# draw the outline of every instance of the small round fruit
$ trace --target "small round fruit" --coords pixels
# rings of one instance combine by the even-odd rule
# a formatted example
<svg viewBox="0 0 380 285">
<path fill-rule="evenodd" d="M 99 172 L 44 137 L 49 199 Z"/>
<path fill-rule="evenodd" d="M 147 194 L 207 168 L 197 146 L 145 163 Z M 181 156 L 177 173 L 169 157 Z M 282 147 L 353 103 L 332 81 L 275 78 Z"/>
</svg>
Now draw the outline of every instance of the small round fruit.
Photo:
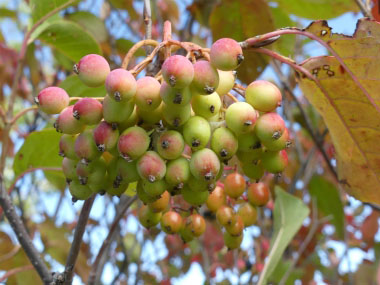
<svg viewBox="0 0 380 285">
<path fill-rule="evenodd" d="M 165 233 L 170 234 L 178 233 L 180 230 L 182 226 L 182 218 L 177 212 L 173 211 L 169 211 L 162 215 L 161 220 L 161 228 Z"/>
<path fill-rule="evenodd" d="M 79 181 L 78 179 L 75 179 L 71 181 L 69 185 L 69 190 L 73 198 L 73 201 L 80 200 L 85 200 L 89 198 L 93 193 L 89 187 L 88 185 L 82 185 Z"/>
<path fill-rule="evenodd" d="M 270 191 L 268 187 L 265 183 L 261 182 L 257 183 L 254 183 L 250 184 L 247 190 L 247 194 L 249 203 L 254 206 L 263 206 L 267 204 L 269 200 L 270 196 Z"/>
<path fill-rule="evenodd" d="M 193 176 L 198 179 L 202 179 L 208 181 L 214 180 L 218 174 L 220 170 L 220 162 L 216 154 L 211 149 L 205 148 L 194 153 L 191 158 L 190 163 L 190 170 Z"/>
<path fill-rule="evenodd" d="M 279 139 L 282 135 L 286 128 L 285 123 L 281 116 L 276 113 L 267 113 L 262 115 L 261 115 L 257 121 L 255 127 L 255 132 L 257 136 L 260 140 L 262 142 L 272 142 Z"/>
<path fill-rule="evenodd" d="M 157 197 L 153 197 L 148 195 L 143 188 L 143 181 L 141 178 L 137 183 L 136 189 L 136 193 L 139 199 L 146 205 L 150 203 L 152 203 L 157 200 Z"/>
<path fill-rule="evenodd" d="M 221 160 L 227 160 L 233 157 L 237 151 L 238 147 L 238 141 L 232 131 L 231 132 L 228 128 L 222 127 L 218 127 L 213 133 L 211 137 L 211 148 L 218 156 Z"/>
<path fill-rule="evenodd" d="M 120 134 L 121 133 L 128 128 L 136 125 L 138 121 L 137 109 L 136 106 L 135 106 L 131 115 L 124 120 L 116 124 L 118 128 Z M 112 124 L 111 125 L 112 127 Z"/>
<path fill-rule="evenodd" d="M 160 221 L 162 217 L 162 213 L 161 212 L 155 213 L 150 210 L 148 206 L 143 205 L 139 210 L 138 213 L 138 218 L 140 223 L 146 228 L 150 228 L 157 225 Z"/>
<path fill-rule="evenodd" d="M 164 119 L 163 118 L 163 103 L 160 103 L 162 104 L 155 109 L 150 111 L 148 111 L 138 108 L 137 107 L 136 112 L 138 119 L 139 126 L 141 124 L 146 124 L 151 125 L 156 124 L 160 124 L 160 120 Z"/>
<path fill-rule="evenodd" d="M 264 168 L 262 164 L 261 160 L 257 160 L 259 161 L 255 161 L 255 163 L 250 163 L 248 164 L 244 163 L 243 162 L 241 166 L 243 171 L 246 176 L 257 181 L 262 178 L 262 177 L 264 174 Z"/>
<path fill-rule="evenodd" d="M 135 79 L 133 75 L 128 71 L 119 67 L 118 69 L 112 70 L 108 75 L 105 82 L 105 85 L 108 95 L 116 101 L 128 101 L 135 96 L 137 88 L 137 84 Z"/>
<path fill-rule="evenodd" d="M 246 182 L 244 178 L 240 173 L 234 172 L 235 173 L 231 173 L 225 178 L 224 183 L 224 189 L 226 194 L 230 197 L 235 199 L 239 197 L 244 193 L 246 186 Z"/>
<path fill-rule="evenodd" d="M 158 80 L 153 77 L 147 76 L 137 79 L 137 88 L 135 98 L 135 102 L 138 107 L 143 110 L 147 111 L 151 111 L 157 108 L 161 103 L 160 90 L 161 86 Z"/>
<path fill-rule="evenodd" d="M 241 235 L 244 229 L 244 223 L 242 218 L 240 215 L 234 214 L 233 219 L 232 217 L 232 222 L 226 225 L 225 226 L 226 231 L 231 235 L 233 236 L 237 236 Z"/>
<path fill-rule="evenodd" d="M 103 104 L 103 116 L 105 121 L 112 124 L 115 124 L 115 127 L 119 126 L 116 124 L 124 122 L 126 120 L 132 115 L 134 108 L 135 105 L 133 100 L 116 102 L 108 95 L 104 97 Z"/>
<path fill-rule="evenodd" d="M 208 191 L 198 192 L 191 191 L 189 187 L 185 185 L 182 189 L 181 192 L 183 199 L 190 204 L 194 206 L 200 206 L 204 204 L 207 200 L 209 195 L 209 192 Z"/>
<path fill-rule="evenodd" d="M 269 112 L 274 111 L 277 107 L 281 105 L 282 97 L 281 92 L 276 85 L 268 81 L 262 80 L 258 80 L 249 84 L 246 89 L 245 94 L 246 102 L 253 106 L 257 110 L 263 112 Z"/>
<path fill-rule="evenodd" d="M 124 159 L 121 157 L 114 157 L 112 161 L 109 163 L 108 170 L 108 174 L 109 178 L 112 182 L 113 185 L 117 188 L 120 184 L 125 183 L 131 183 L 136 181 L 140 179 L 140 178 L 137 172 L 136 165 L 136 161 L 128 161 Z"/>
<path fill-rule="evenodd" d="M 187 122 L 190 118 L 191 114 L 191 105 L 189 104 L 186 105 L 181 107 L 179 106 L 175 106 L 164 104 L 163 103 L 162 110 L 162 114 L 164 119 L 169 125 L 174 127 L 177 128 L 181 126 Z"/>
<path fill-rule="evenodd" d="M 165 162 L 156 152 L 152 151 L 147 151 L 137 162 L 137 170 L 140 177 L 147 180 L 152 183 L 159 180 L 163 179 L 165 175 L 166 171 L 166 166 Z"/>
<path fill-rule="evenodd" d="M 148 204 L 149 209 L 153 212 L 156 213 L 164 211 L 169 205 L 170 199 L 171 196 L 169 192 L 165 191 L 166 192 L 162 193 L 160 198 L 153 202 L 149 203 Z"/>
<path fill-rule="evenodd" d="M 97 159 L 100 157 L 101 153 L 98 149 L 94 141 L 92 133 L 92 130 L 88 129 L 84 130 L 81 134 L 77 136 L 74 147 L 76 155 L 80 159 L 82 163 L 87 164 L 93 160 Z"/>
<path fill-rule="evenodd" d="M 110 71 L 110 67 L 106 59 L 99 55 L 95 54 L 90 54 L 85 56 L 79 61 L 77 65 L 74 66 L 74 70 L 78 75 L 81 81 L 85 84 L 90 87 L 96 87 L 100 86 L 105 83 L 106 78 Z"/>
<path fill-rule="evenodd" d="M 259 139 L 256 135 L 255 132 L 248 132 L 250 133 L 246 133 L 242 134 L 237 137 L 238 141 L 238 151 L 241 152 L 251 152 L 261 148 L 261 143 Z"/>
<path fill-rule="evenodd" d="M 235 215 L 233 210 L 231 207 L 224 205 L 220 206 L 216 212 L 216 218 L 220 225 L 225 226 L 231 224 L 233 220 L 234 215 Z"/>
<path fill-rule="evenodd" d="M 181 55 L 173 55 L 165 60 L 162 66 L 162 74 L 165 81 L 172 87 L 179 88 L 183 88 L 187 86 L 192 82 L 194 75 L 194 69 L 192 64 L 189 59 Z"/>
<path fill-rule="evenodd" d="M 165 180 L 163 179 L 157 181 L 151 182 L 145 179 L 142 179 L 142 186 L 144 190 L 148 195 L 157 199 L 158 198 L 168 189 L 168 186 Z"/>
<path fill-rule="evenodd" d="M 67 182 L 71 182 L 73 180 L 77 179 L 76 169 L 78 161 L 79 160 L 68 159 L 70 158 L 64 157 L 62 161 L 62 170 Z"/>
<path fill-rule="evenodd" d="M 282 151 L 276 152 L 268 151 L 263 153 L 262 162 L 264 168 L 269 172 L 275 174 L 281 173 L 285 169 L 288 164 L 288 158 L 287 154 L 285 150 L 280 150 Z"/>
<path fill-rule="evenodd" d="M 63 157 L 68 157 L 66 158 L 77 160 L 78 158 L 75 152 L 74 145 L 75 145 L 76 135 L 71 135 L 63 134 L 60 139 L 59 144 L 59 155 Z"/>
<path fill-rule="evenodd" d="M 202 149 L 206 146 L 210 139 L 211 135 L 211 128 L 209 122 L 203 118 L 198 116 L 194 116 L 189 119 L 186 123 L 183 128 L 183 134 L 185 142 L 194 150 L 198 150 Z"/>
<path fill-rule="evenodd" d="M 290 147 L 291 143 L 290 139 L 289 138 L 289 132 L 287 128 L 286 127 L 281 137 L 278 139 L 274 141 L 263 141 L 262 143 L 266 150 L 273 151 L 279 151 Z"/>
<path fill-rule="evenodd" d="M 225 115 L 227 127 L 232 130 L 238 136 L 242 134 L 250 132 L 254 130 L 255 123 L 257 119 L 257 113 L 252 106 L 245 102 L 237 102 L 232 104 L 228 107 Z"/>
<path fill-rule="evenodd" d="M 222 38 L 213 43 L 210 50 L 210 61 L 213 66 L 218 69 L 225 71 L 233 70 L 237 68 L 243 60 L 244 58 L 243 54 L 242 49 L 239 44 L 239 43 L 232 39 L 228 38 Z"/>
<path fill-rule="evenodd" d="M 238 236 L 233 236 L 226 231 L 223 235 L 224 242 L 226 246 L 229 250 L 231 250 L 239 248 L 243 239 L 243 234 L 242 234 Z"/>
<path fill-rule="evenodd" d="M 244 225 L 244 227 L 248 227 L 256 223 L 257 219 L 257 212 L 256 208 L 249 203 L 243 203 L 239 208 L 237 214 L 242 218 Z"/>
<path fill-rule="evenodd" d="M 183 152 L 185 143 L 181 133 L 178 132 L 173 130 L 162 132 L 156 142 L 156 149 L 160 156 L 164 158 L 164 159 L 168 159 L 170 160 L 175 159 L 181 156 L 182 152 Z"/>
<path fill-rule="evenodd" d="M 64 89 L 57 87 L 47 87 L 39 92 L 38 96 L 34 99 L 36 104 L 38 105 L 41 110 L 42 111 L 47 114 L 58 114 L 69 105 L 69 96 Z"/>
<path fill-rule="evenodd" d="M 184 106 L 190 103 L 192 96 L 192 92 L 191 92 L 189 87 L 181 88 L 182 89 L 170 87 L 170 85 L 165 82 L 163 82 L 160 89 L 160 96 L 165 103 L 166 104 L 172 106 Z"/>
<path fill-rule="evenodd" d="M 188 160 L 182 157 L 180 157 L 176 159 L 169 162 L 168 161 L 165 177 L 166 182 L 171 186 L 175 186 L 179 189 L 183 188 L 183 185 L 189 180 L 190 176 L 190 168 Z"/>
<path fill-rule="evenodd" d="M 219 84 L 216 90 L 216 93 L 220 96 L 222 96 L 228 93 L 233 87 L 235 83 L 235 71 L 226 71 L 218 70 L 219 78 Z"/>
<path fill-rule="evenodd" d="M 135 126 L 129 128 L 122 133 L 119 138 L 118 145 L 118 150 L 120 154 L 124 159 L 129 160 L 137 159 L 141 156 L 146 152 L 148 148 L 150 143 L 150 139 L 148 135 L 144 129 L 140 127 Z"/>
<path fill-rule="evenodd" d="M 226 197 L 225 192 L 223 188 L 219 186 L 216 186 L 215 188 L 210 194 L 206 202 L 207 207 L 210 211 L 215 212 L 223 205 L 225 205 L 226 201 Z"/>
<path fill-rule="evenodd" d="M 209 180 L 199 179 L 198 179 L 191 175 L 187 183 L 188 186 L 192 191 L 197 192 L 211 192 L 215 189 L 216 185 L 215 182 L 217 179 L 217 178 Z"/>
<path fill-rule="evenodd" d="M 194 70 L 194 77 L 191 83 L 191 87 L 197 94 L 204 95 L 211 94 L 215 91 L 219 84 L 219 75 L 216 68 L 213 67 L 209 61 L 201 60 L 196 62 L 193 66 Z"/>
<path fill-rule="evenodd" d="M 210 119 L 219 113 L 221 106 L 221 100 L 219 95 L 215 92 L 210 95 L 194 95 L 192 98 L 192 106 L 194 113 L 198 116 L 200 116 L 208 120 Z"/>
<path fill-rule="evenodd" d="M 103 117 L 103 109 L 102 105 L 98 100 L 91 98 L 82 98 L 74 104 L 73 113 L 74 118 L 75 118 L 80 121 L 87 125 L 94 125 L 99 123 Z"/>
<path fill-rule="evenodd" d="M 191 232 L 193 236 L 198 237 L 202 235 L 205 232 L 206 228 L 206 223 L 204 218 L 200 215 L 195 213 L 186 218 L 185 224 L 185 228 Z"/>
<path fill-rule="evenodd" d="M 85 125 L 81 122 L 77 120 L 73 117 L 73 107 L 75 106 L 68 106 L 60 113 L 55 123 L 54 124 L 55 129 L 56 128 L 57 132 L 61 132 L 65 134 L 76 134 L 80 133 L 85 129 Z"/>
<path fill-rule="evenodd" d="M 100 152 L 108 151 L 115 148 L 117 144 L 119 137 L 119 130 L 117 129 L 113 129 L 111 124 L 110 124 L 105 121 L 101 121 L 93 130 L 93 136 L 95 143 L 97 147 Z"/>
</svg>

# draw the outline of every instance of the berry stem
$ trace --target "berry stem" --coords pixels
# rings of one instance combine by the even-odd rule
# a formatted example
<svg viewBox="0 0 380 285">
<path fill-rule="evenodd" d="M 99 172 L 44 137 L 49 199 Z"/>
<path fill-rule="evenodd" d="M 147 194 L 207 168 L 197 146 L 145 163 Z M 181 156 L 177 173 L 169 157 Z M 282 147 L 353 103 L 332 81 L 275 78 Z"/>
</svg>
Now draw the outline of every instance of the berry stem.
<svg viewBox="0 0 380 285">
<path fill-rule="evenodd" d="M 239 102 L 239 101 L 233 94 L 229 93 L 228 92 L 225 96 L 229 97 L 229 98 L 235 102 Z"/>
<path fill-rule="evenodd" d="M 130 61 L 135 53 L 140 48 L 144 46 L 155 46 L 155 47 L 159 46 L 159 42 L 156 41 L 151 39 L 145 39 L 147 40 L 143 40 L 135 44 L 128 52 L 124 58 L 122 64 L 121 68 L 125 69 L 127 68 Z"/>
</svg>

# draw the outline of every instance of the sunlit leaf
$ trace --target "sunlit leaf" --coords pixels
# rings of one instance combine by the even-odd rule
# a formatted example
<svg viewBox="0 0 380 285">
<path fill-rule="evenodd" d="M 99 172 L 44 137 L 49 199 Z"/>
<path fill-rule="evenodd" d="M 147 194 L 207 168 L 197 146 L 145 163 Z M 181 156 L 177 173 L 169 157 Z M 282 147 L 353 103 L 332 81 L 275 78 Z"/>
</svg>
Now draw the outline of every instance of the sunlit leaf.
<svg viewBox="0 0 380 285">
<path fill-rule="evenodd" d="M 366 95 L 352 79 L 348 73 L 333 56 L 323 56 L 310 58 L 301 65 L 316 76 L 326 92 L 322 92 L 312 80 L 302 77 L 300 79 L 300 86 L 303 92 L 310 102 L 319 112 L 323 118 L 328 128 L 335 147 L 339 179 L 341 185 L 348 193 L 365 202 L 380 203 L 380 151 L 380 87 L 379 83 L 380 77 L 379 69 L 380 61 L 379 45 L 380 35 L 380 24 L 374 21 L 360 20 L 355 33 L 352 37 L 331 33 L 329 28 L 325 22 L 319 21 L 312 24 L 307 30 L 323 38 L 341 57 L 368 94 Z"/>
<path fill-rule="evenodd" d="M 126 39 L 121 38 L 116 40 L 116 48 L 121 57 L 123 57 L 127 54 L 130 49 L 135 43 L 127 39 Z M 145 53 L 143 49 L 141 48 L 136 51 L 135 56 L 145 56 Z"/>
<path fill-rule="evenodd" d="M 100 86 L 101 87 L 92 88 L 87 86 L 81 81 L 77 75 L 74 74 L 69 76 L 59 84 L 59 88 L 60 87 L 66 90 L 70 97 L 102 97 L 106 95 L 106 90 L 104 85 Z"/>
<path fill-rule="evenodd" d="M 11 18 L 13 19 L 17 18 L 17 15 L 16 11 L 11 10 L 3 7 L 0 7 L 0 18 Z"/>
<path fill-rule="evenodd" d="M 33 22 L 35 23 L 36 22 L 50 12 L 54 10 L 57 12 L 77 2 L 80 2 L 77 0 L 30 0 L 29 3 L 32 13 Z"/>
</svg>

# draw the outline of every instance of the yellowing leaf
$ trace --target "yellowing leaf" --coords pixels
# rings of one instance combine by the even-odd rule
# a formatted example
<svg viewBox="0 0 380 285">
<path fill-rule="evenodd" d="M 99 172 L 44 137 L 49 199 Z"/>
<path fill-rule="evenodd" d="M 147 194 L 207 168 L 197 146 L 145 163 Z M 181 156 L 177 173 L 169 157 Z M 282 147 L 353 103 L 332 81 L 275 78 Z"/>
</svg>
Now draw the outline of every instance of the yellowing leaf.
<svg viewBox="0 0 380 285">
<path fill-rule="evenodd" d="M 324 21 L 319 21 L 312 24 L 307 30 L 319 36 L 337 52 L 365 90 L 364 92 L 353 80 L 336 58 L 331 56 L 325 56 L 310 58 L 301 65 L 316 76 L 322 85 L 325 92 L 321 91 L 312 80 L 305 78 L 300 78 L 300 86 L 308 100 L 315 106 L 324 119 L 329 130 L 336 150 L 339 180 L 344 189 L 356 198 L 366 202 L 380 203 L 380 83 L 380 26 L 378 22 L 363 19 L 358 22 L 356 31 L 352 37 L 330 33 L 330 29 Z M 322 29 L 327 32 L 323 34 Z"/>
</svg>

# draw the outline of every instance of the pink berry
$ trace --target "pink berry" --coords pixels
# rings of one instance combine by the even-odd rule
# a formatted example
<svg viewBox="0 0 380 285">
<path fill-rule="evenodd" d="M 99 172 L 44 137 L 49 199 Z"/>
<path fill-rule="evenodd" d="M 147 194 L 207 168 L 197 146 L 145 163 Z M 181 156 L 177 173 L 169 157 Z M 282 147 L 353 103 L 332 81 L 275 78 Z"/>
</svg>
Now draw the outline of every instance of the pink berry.
<svg viewBox="0 0 380 285">
<path fill-rule="evenodd" d="M 58 114 L 65 108 L 69 105 L 69 96 L 64 89 L 57 87 L 49 87 L 40 91 L 38 95 L 35 99 L 36 104 L 38 105 L 41 110 L 47 114 Z"/>
<path fill-rule="evenodd" d="M 110 124 L 104 121 L 101 121 L 93 130 L 93 135 L 95 143 L 99 151 L 103 152 L 107 150 L 107 151 L 111 150 L 115 148 L 117 144 L 119 136 L 119 131 L 118 129 L 114 129 L 112 128 L 112 124 Z"/>
<path fill-rule="evenodd" d="M 124 69 L 119 68 L 111 71 L 108 75 L 105 82 L 105 85 L 108 95 L 116 101 L 128 101 L 135 96 L 137 88 L 136 80 L 130 72 Z"/>
<path fill-rule="evenodd" d="M 73 116 L 78 120 L 88 125 L 94 125 L 99 123 L 103 117 L 103 109 L 102 105 L 98 100 L 91 98 L 82 98 L 74 104 L 73 112 Z"/>
<path fill-rule="evenodd" d="M 78 75 L 82 82 L 90 87 L 97 87 L 102 85 L 105 81 L 107 76 L 110 72 L 110 67 L 106 59 L 99 55 L 95 54 L 90 54 L 85 56 L 79 61 L 77 65 L 74 65 L 74 70 Z"/>
<path fill-rule="evenodd" d="M 191 86 L 194 91 L 201 95 L 207 95 L 211 94 L 215 91 L 219 84 L 219 75 L 217 69 L 212 66 L 209 61 L 202 60 L 197 62 L 193 65 L 194 69 L 194 77 Z"/>
<path fill-rule="evenodd" d="M 161 86 L 157 79 L 153 77 L 146 76 L 141 78 L 137 80 L 137 91 L 135 97 L 135 102 L 138 107 L 142 110 L 151 111 L 157 108 L 161 103 L 160 90 Z"/>
<path fill-rule="evenodd" d="M 244 58 L 242 50 L 238 42 L 232 39 L 228 38 L 221 38 L 212 44 L 210 52 L 210 61 L 212 65 L 216 68 L 224 71 L 233 70 L 237 68 Z"/>
<path fill-rule="evenodd" d="M 65 108 L 59 115 L 55 123 L 54 122 L 54 126 L 58 132 L 61 132 L 65 134 L 76 134 L 80 133 L 84 130 L 85 126 L 84 124 L 73 117 L 73 105 Z"/>
<path fill-rule="evenodd" d="M 162 73 L 163 77 L 168 84 L 172 87 L 177 88 L 183 88 L 187 86 L 192 82 L 194 75 L 194 69 L 192 63 L 185 57 L 181 55 L 173 55 L 165 60 L 162 66 Z"/>
</svg>

